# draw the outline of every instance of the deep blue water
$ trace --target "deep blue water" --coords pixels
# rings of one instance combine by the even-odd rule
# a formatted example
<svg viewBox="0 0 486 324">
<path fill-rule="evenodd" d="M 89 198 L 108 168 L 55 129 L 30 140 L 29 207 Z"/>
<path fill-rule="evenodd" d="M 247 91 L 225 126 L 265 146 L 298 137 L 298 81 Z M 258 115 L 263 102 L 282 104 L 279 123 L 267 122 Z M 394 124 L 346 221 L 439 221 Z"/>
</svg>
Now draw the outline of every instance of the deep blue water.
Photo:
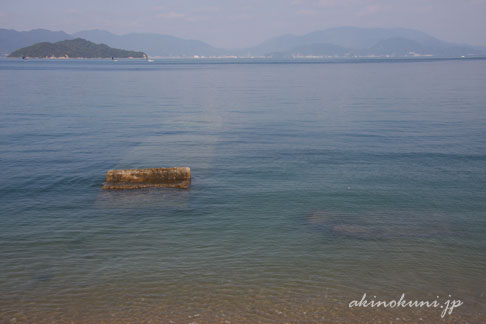
<svg viewBox="0 0 486 324">
<path fill-rule="evenodd" d="M 486 60 L 416 61 L 367 61 L 323 63 L 270 61 L 253 64 L 207 64 L 195 61 L 27 61 L 2 59 L 0 69 L 0 321 L 34 322 L 71 321 L 85 322 L 157 319 L 192 322 L 194 314 L 200 323 L 229 319 L 232 323 L 289 322 L 313 323 L 318 320 L 355 321 L 368 315 L 347 309 L 347 304 L 364 293 L 395 297 L 403 292 L 420 299 L 450 295 L 465 302 L 454 314 L 454 321 L 474 322 L 484 318 L 486 255 Z M 117 168 L 189 166 L 193 174 L 190 190 L 154 189 L 127 191 L 100 191 L 107 170 Z M 439 315 L 412 311 L 382 312 L 371 316 L 440 319 Z"/>
</svg>

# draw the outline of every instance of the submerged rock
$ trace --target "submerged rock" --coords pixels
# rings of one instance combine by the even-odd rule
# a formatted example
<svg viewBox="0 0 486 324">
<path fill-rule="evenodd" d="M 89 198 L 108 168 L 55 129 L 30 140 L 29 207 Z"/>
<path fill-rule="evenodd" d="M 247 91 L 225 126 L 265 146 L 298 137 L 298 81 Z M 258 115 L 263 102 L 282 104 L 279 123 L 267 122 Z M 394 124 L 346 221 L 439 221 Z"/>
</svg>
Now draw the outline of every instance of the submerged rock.
<svg viewBox="0 0 486 324">
<path fill-rule="evenodd" d="M 342 235 L 355 238 L 366 239 L 382 239 L 386 237 L 384 232 L 380 229 L 372 226 L 359 225 L 343 224 L 339 224 L 332 227 L 333 233 L 338 235 Z"/>
<path fill-rule="evenodd" d="M 138 169 L 108 170 L 106 174 L 106 182 L 101 189 L 135 189 L 151 187 L 166 187 L 183 189 L 187 189 L 191 182 L 191 172 L 189 167 L 173 167 L 171 168 L 160 168 Z"/>
<path fill-rule="evenodd" d="M 342 212 L 319 210 L 314 210 L 308 214 L 306 221 L 306 225 L 315 230 L 327 236 L 340 237 L 345 237 L 368 240 L 407 239 L 420 239 L 455 235 L 452 224 L 448 223 L 443 220 L 438 220 L 434 223 L 430 221 L 416 221 L 412 222 L 407 220 L 417 216 L 413 214 L 406 218 L 410 214 L 382 214 L 365 213 L 355 214 Z"/>
</svg>

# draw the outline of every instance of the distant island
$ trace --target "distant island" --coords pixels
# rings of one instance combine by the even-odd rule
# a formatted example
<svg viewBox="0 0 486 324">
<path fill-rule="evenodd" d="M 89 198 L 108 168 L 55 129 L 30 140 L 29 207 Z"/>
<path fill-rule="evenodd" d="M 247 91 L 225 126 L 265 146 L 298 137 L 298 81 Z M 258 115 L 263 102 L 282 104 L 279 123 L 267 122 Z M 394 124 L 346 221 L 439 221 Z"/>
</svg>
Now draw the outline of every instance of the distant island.
<svg viewBox="0 0 486 324">
<path fill-rule="evenodd" d="M 147 55 L 143 52 L 123 50 L 121 49 L 112 48 L 104 44 L 96 44 L 81 38 L 78 38 L 70 40 L 65 40 L 54 43 L 46 42 L 42 42 L 16 50 L 7 56 L 10 57 L 48 58 L 147 58 Z"/>
</svg>

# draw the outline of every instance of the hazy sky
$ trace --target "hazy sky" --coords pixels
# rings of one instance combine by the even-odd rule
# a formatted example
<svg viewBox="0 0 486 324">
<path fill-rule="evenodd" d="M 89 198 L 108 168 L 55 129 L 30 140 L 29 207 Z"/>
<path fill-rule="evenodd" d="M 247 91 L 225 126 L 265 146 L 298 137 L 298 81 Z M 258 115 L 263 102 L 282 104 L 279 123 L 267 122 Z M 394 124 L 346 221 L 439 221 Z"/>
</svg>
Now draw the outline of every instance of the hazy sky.
<svg viewBox="0 0 486 324">
<path fill-rule="evenodd" d="M 486 46 L 486 0 L 161 0 L 45 0 L 0 0 L 0 28 L 23 30 L 42 28 L 53 30 L 62 30 L 70 33 L 90 29 L 103 29 L 119 34 L 133 32 L 153 32 L 206 41 L 214 46 L 230 48 L 254 45 L 268 38 L 288 33 L 299 34 L 340 26 L 377 27 L 404 27 L 418 29 L 444 40 Z"/>
</svg>

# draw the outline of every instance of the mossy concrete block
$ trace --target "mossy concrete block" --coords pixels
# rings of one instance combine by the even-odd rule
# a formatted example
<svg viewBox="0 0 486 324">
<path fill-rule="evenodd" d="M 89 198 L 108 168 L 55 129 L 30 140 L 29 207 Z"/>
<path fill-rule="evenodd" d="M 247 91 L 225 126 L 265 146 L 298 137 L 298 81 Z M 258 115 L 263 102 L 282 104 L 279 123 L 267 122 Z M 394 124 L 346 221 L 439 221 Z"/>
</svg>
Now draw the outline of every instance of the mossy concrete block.
<svg viewBox="0 0 486 324">
<path fill-rule="evenodd" d="M 191 182 L 191 172 L 189 167 L 173 167 L 171 168 L 158 168 L 109 170 L 106 174 L 106 182 L 102 188 L 105 189 L 135 189 L 151 187 L 166 187 L 183 189 L 187 189 Z"/>
</svg>

